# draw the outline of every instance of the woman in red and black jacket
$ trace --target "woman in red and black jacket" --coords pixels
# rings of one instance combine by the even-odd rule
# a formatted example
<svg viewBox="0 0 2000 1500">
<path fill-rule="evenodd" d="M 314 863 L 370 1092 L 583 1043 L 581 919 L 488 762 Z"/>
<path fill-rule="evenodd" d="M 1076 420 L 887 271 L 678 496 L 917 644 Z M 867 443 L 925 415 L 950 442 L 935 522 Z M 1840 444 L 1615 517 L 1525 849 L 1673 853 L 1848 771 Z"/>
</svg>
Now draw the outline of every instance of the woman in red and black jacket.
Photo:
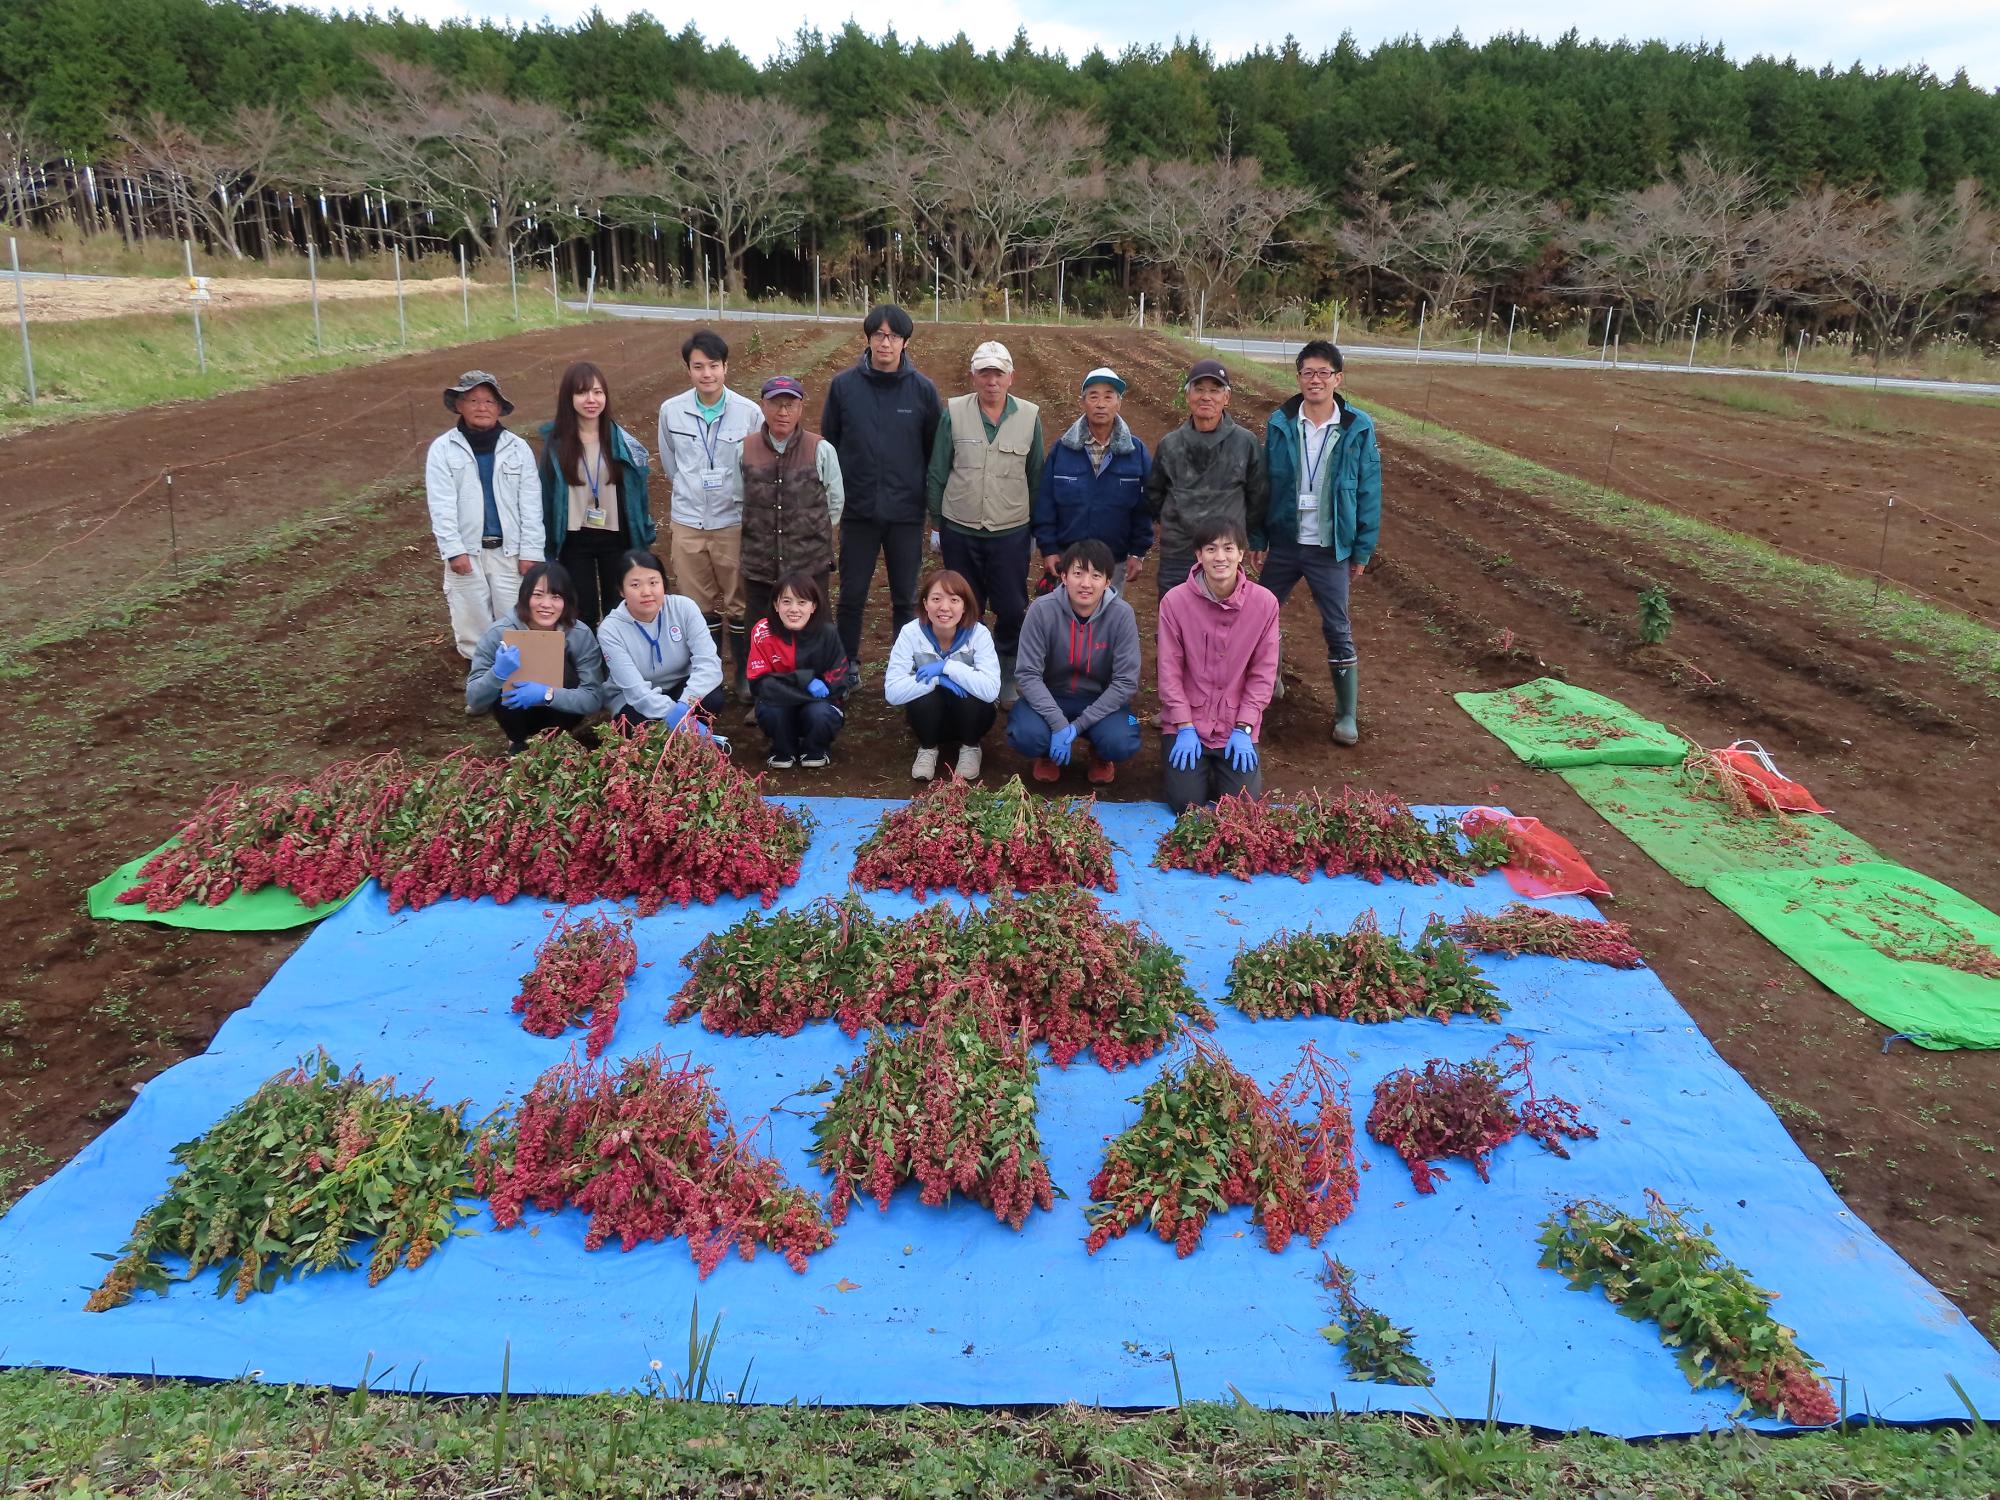
<svg viewBox="0 0 2000 1500">
<path fill-rule="evenodd" d="M 754 715 L 772 745 L 766 764 L 773 769 L 820 769 L 830 764 L 830 747 L 844 720 L 841 704 L 852 685 L 853 675 L 836 626 L 827 616 L 825 596 L 819 583 L 807 573 L 793 571 L 777 582 L 771 616 L 756 621 L 750 638 L 747 676 L 755 696 Z"/>
</svg>

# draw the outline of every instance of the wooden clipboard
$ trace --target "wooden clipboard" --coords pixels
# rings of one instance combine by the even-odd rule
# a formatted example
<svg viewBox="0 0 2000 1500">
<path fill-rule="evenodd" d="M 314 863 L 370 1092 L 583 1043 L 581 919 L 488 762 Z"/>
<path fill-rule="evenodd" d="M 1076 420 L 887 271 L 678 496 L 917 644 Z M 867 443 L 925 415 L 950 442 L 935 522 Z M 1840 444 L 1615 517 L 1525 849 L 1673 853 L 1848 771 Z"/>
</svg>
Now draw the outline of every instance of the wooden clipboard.
<svg viewBox="0 0 2000 1500">
<path fill-rule="evenodd" d="M 560 688 L 565 684 L 565 635 L 559 630 L 508 629 L 503 634 L 503 642 L 515 646 L 521 654 L 521 667 L 506 680 L 509 686 L 533 681 L 546 686 Z"/>
</svg>

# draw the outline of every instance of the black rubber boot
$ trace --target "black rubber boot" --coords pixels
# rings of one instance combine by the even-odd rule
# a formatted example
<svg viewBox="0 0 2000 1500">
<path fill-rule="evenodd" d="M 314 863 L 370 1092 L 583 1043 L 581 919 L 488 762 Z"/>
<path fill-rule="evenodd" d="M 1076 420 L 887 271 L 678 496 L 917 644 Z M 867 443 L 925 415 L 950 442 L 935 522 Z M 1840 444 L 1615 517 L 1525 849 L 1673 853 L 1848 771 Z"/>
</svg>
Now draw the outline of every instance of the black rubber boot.
<svg viewBox="0 0 2000 1500">
<path fill-rule="evenodd" d="M 743 622 L 732 622 L 727 626 L 731 656 L 734 667 L 733 691 L 738 703 L 747 707 L 754 704 L 754 694 L 747 679 L 748 641 L 748 628 Z"/>
<path fill-rule="evenodd" d="M 1332 665 L 1330 669 L 1335 694 L 1336 714 L 1330 737 L 1337 745 L 1350 746 L 1359 742 L 1357 716 L 1358 664 L 1350 663 L 1342 665 Z"/>
</svg>

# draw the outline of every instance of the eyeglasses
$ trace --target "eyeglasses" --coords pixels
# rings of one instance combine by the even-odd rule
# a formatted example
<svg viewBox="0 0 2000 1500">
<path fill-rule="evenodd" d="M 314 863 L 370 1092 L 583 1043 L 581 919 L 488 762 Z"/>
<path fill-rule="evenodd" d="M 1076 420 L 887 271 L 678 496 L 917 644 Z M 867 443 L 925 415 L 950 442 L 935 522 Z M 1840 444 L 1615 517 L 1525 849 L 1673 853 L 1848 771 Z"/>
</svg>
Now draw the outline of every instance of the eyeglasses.
<svg viewBox="0 0 2000 1500">
<path fill-rule="evenodd" d="M 1314 382 L 1332 379 L 1338 372 L 1328 368 L 1302 368 L 1298 373 L 1301 380 Z"/>
</svg>

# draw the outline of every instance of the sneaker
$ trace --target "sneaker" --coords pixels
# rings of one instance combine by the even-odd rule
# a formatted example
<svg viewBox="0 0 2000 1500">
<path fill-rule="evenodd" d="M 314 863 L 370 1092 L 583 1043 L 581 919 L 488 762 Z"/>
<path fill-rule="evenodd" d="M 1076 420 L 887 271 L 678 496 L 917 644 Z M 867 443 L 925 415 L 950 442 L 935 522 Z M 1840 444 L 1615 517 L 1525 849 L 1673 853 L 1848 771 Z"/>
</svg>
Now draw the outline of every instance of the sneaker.
<svg viewBox="0 0 2000 1500">
<path fill-rule="evenodd" d="M 1110 760 L 1093 757 L 1087 771 L 1087 780 L 1092 784 L 1103 785 L 1113 782 L 1116 775 L 1116 763 Z"/>
<path fill-rule="evenodd" d="M 794 758 L 774 754 L 767 757 L 766 764 L 768 769 L 777 770 L 789 770 L 794 768 L 799 762 Z"/>
<path fill-rule="evenodd" d="M 816 770 L 823 769 L 830 765 L 830 754 L 807 754 L 799 759 L 798 764 L 800 768 L 808 770 Z"/>
<path fill-rule="evenodd" d="M 976 780 L 980 777 L 983 763 L 983 752 L 979 746 L 962 746 L 957 757 L 955 772 L 958 778 L 968 781 Z"/>
<path fill-rule="evenodd" d="M 911 775 L 914 780 L 929 781 L 935 777 L 940 750 L 933 748 L 919 748 L 912 764 Z"/>
<path fill-rule="evenodd" d="M 1036 780 L 1044 782 L 1054 782 L 1060 779 L 1061 768 L 1049 757 L 1038 757 L 1033 761 L 1032 774 Z"/>
</svg>

